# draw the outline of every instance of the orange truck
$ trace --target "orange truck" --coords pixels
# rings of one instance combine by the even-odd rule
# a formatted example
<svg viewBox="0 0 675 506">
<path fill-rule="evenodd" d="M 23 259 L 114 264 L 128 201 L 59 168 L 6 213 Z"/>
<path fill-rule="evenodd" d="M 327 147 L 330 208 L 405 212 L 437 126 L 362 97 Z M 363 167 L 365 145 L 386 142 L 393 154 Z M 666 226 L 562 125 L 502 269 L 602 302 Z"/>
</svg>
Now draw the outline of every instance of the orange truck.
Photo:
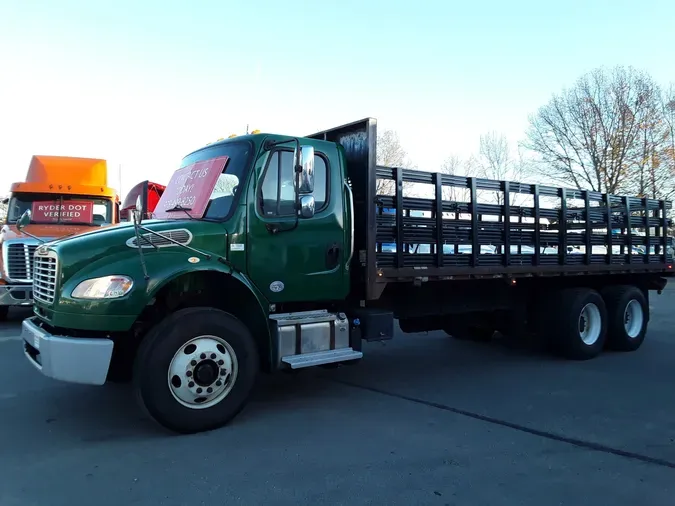
<svg viewBox="0 0 675 506">
<path fill-rule="evenodd" d="M 29 306 L 33 304 L 32 289 L 33 283 L 40 283 L 40 279 L 33 279 L 33 254 L 40 244 L 68 235 L 74 235 L 90 229 L 119 223 L 120 200 L 115 190 L 107 186 L 107 161 L 102 159 L 55 156 L 35 156 L 31 160 L 25 180 L 11 184 L 11 194 L 5 201 L 7 205 L 7 214 L 0 233 L 0 320 L 6 319 L 10 306 Z M 15 223 L 26 210 L 31 210 L 31 223 L 20 232 Z"/>
</svg>

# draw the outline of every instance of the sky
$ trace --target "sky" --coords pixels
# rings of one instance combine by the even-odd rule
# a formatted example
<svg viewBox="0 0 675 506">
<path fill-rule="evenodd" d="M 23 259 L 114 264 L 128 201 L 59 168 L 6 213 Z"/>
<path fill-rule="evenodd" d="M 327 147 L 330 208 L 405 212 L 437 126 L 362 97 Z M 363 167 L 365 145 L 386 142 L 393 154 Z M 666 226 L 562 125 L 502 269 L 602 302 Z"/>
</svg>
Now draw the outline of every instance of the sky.
<svg viewBox="0 0 675 506">
<path fill-rule="evenodd" d="M 459 2 L 344 0 L 336 2 L 284 1 L 233 2 L 228 0 L 191 2 L 106 0 L 76 1 L 0 0 L 0 194 L 7 194 L 11 182 L 23 179 L 32 154 L 103 158 L 108 161 L 110 185 L 125 193 L 136 183 L 146 179 L 166 183 L 184 155 L 216 139 L 255 130 L 301 136 L 366 117 L 377 118 L 379 130 L 394 129 L 418 169 L 435 171 L 450 154 L 466 157 L 477 151 L 481 133 L 503 132 L 515 148 L 527 128 L 528 116 L 587 72 L 597 67 L 632 66 L 649 73 L 663 87 L 675 81 L 675 8 L 670 0 L 503 1 Z"/>
</svg>

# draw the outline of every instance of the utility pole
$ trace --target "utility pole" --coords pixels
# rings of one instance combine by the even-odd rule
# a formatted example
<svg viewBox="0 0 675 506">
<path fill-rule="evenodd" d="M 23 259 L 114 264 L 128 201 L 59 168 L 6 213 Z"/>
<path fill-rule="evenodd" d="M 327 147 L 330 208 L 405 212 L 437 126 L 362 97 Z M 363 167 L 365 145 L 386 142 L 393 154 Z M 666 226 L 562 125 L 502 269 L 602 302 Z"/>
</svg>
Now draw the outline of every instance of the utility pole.
<svg viewBox="0 0 675 506">
<path fill-rule="evenodd" d="M 249 132 L 249 126 L 247 123 L 246 128 L 246 133 L 248 136 Z"/>
</svg>

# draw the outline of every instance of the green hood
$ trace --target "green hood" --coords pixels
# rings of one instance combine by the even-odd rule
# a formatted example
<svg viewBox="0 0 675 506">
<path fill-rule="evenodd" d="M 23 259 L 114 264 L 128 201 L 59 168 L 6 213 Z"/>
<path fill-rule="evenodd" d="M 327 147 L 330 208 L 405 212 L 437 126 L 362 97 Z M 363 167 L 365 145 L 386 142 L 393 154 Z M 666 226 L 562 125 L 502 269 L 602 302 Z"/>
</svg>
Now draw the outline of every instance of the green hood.
<svg viewBox="0 0 675 506">
<path fill-rule="evenodd" d="M 117 263 L 122 262 L 140 269 L 141 262 L 133 224 L 125 223 L 108 228 L 95 230 L 49 243 L 48 247 L 56 252 L 59 258 L 62 282 L 66 281 L 81 272 L 94 271 L 113 260 Z M 143 228 L 167 235 L 172 238 L 202 251 L 224 256 L 226 256 L 227 232 L 223 224 L 193 220 L 149 220 L 143 223 Z M 153 242 L 160 241 L 158 250 L 147 245 L 141 249 L 149 271 L 156 265 L 154 258 L 166 253 L 177 254 L 188 257 L 198 255 L 184 248 L 167 242 L 140 229 L 138 234 L 148 236 Z M 110 274 L 124 274 L 122 272 Z M 153 273 L 148 272 L 151 278 Z"/>
</svg>

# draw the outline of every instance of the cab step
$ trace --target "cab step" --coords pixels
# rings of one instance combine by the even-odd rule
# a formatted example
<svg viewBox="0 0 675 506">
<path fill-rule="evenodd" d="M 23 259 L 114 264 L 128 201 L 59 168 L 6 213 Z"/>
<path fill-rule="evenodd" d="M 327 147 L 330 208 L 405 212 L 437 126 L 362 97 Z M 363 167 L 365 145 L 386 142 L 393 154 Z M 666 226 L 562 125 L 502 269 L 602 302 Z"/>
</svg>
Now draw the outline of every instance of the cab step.
<svg viewBox="0 0 675 506">
<path fill-rule="evenodd" d="M 292 369 L 296 369 L 346 361 L 361 359 L 364 353 L 354 350 L 350 347 L 346 348 L 308 353 L 283 357 L 281 361 L 289 365 Z"/>
</svg>

